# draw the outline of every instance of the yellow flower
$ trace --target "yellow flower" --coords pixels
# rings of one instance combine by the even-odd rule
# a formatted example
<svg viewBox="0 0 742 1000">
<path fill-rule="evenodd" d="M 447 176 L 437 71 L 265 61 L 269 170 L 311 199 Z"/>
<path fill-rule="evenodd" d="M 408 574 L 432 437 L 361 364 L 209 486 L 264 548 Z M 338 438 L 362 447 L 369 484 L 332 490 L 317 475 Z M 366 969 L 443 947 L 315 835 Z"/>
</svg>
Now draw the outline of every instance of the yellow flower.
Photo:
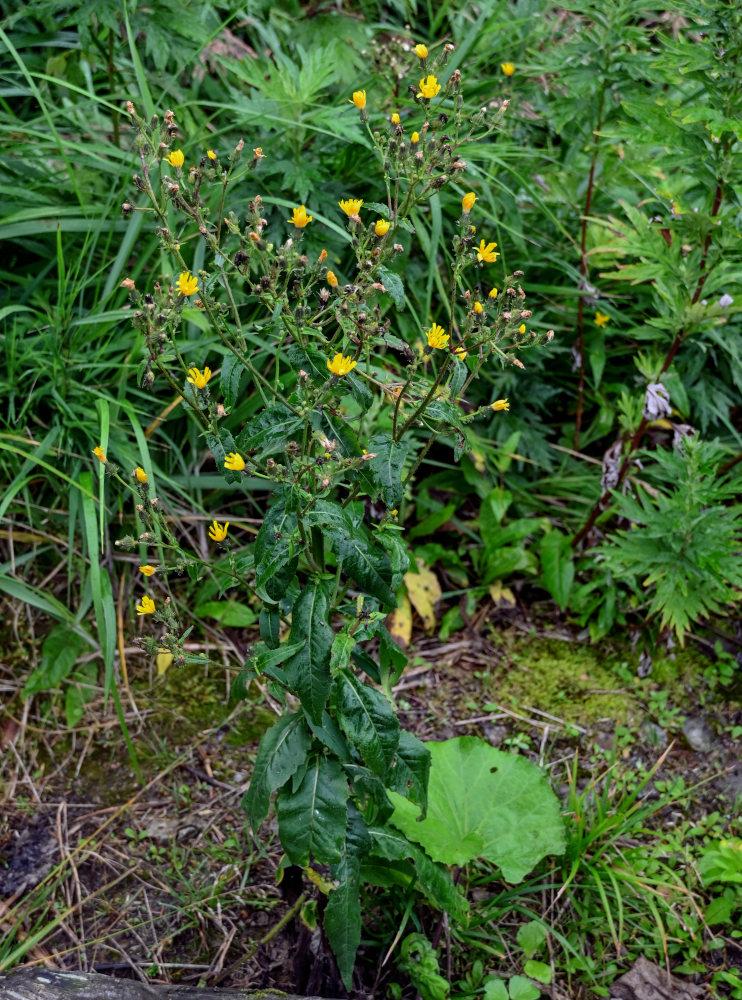
<svg viewBox="0 0 742 1000">
<path fill-rule="evenodd" d="M 442 326 L 433 323 L 431 329 L 426 331 L 426 335 L 429 347 L 436 349 L 445 349 L 449 340 L 449 334 L 446 334 Z"/>
<path fill-rule="evenodd" d="M 411 136 L 411 143 L 415 145 L 418 141 L 419 143 L 420 136 L 418 132 L 414 131 Z"/>
<path fill-rule="evenodd" d="M 336 353 L 332 360 L 327 360 L 327 366 L 330 372 L 339 377 L 349 373 L 358 363 L 349 356 L 345 357 L 340 353 Z"/>
<path fill-rule="evenodd" d="M 177 149 L 168 154 L 167 161 L 171 166 L 178 168 L 182 167 L 184 163 L 184 155 L 181 149 Z"/>
<path fill-rule="evenodd" d="M 464 214 L 468 214 L 470 213 L 476 199 L 476 193 L 470 192 L 463 197 L 462 202 L 462 206 Z"/>
<path fill-rule="evenodd" d="M 142 467 L 136 467 L 135 474 L 138 481 L 143 484 L 147 482 L 148 478 L 146 473 Z"/>
<path fill-rule="evenodd" d="M 239 454 L 235 453 L 230 453 L 225 457 L 224 467 L 229 470 L 234 471 L 242 471 L 245 467 L 245 462 Z"/>
<path fill-rule="evenodd" d="M 292 218 L 287 221 L 292 222 L 296 228 L 304 228 L 308 223 L 312 221 L 313 217 L 308 215 L 305 206 L 303 205 L 294 208 Z"/>
<path fill-rule="evenodd" d="M 262 147 L 259 146 L 253 149 L 254 159 L 258 160 L 262 158 L 266 158 L 266 154 L 263 153 Z"/>
<path fill-rule="evenodd" d="M 595 323 L 600 327 L 605 327 L 610 320 L 610 316 L 597 311 L 595 315 Z"/>
<path fill-rule="evenodd" d="M 360 90 L 353 93 L 352 97 L 349 101 L 349 103 L 353 103 L 360 111 L 366 108 L 366 90 Z"/>
<path fill-rule="evenodd" d="M 434 75 L 430 74 L 425 78 L 421 79 L 419 85 L 420 91 L 417 96 L 429 99 L 434 98 L 439 93 L 441 86 Z"/>
<path fill-rule="evenodd" d="M 523 335 L 526 331 L 526 326 L 523 322 L 518 328 L 518 332 Z"/>
<path fill-rule="evenodd" d="M 414 47 L 414 51 L 417 56 L 421 59 L 425 59 L 428 55 L 428 49 L 424 44 L 420 43 Z"/>
<path fill-rule="evenodd" d="M 400 124 L 400 117 L 398 113 L 394 112 L 391 116 L 391 120 L 392 124 L 396 124 L 394 125 Z"/>
<path fill-rule="evenodd" d="M 378 219 L 375 224 L 375 234 L 380 237 L 385 235 L 388 231 L 390 227 L 391 223 L 388 221 L 382 219 Z"/>
<path fill-rule="evenodd" d="M 455 356 L 462 362 L 467 358 L 468 353 L 465 349 L 461 348 L 454 351 Z"/>
<path fill-rule="evenodd" d="M 326 249 L 322 249 L 318 258 L 318 263 L 323 263 L 326 259 L 328 255 Z"/>
<path fill-rule="evenodd" d="M 211 370 L 206 366 L 202 372 L 197 368 L 193 367 L 188 370 L 188 376 L 187 381 L 191 383 L 198 389 L 203 389 L 207 384 L 211 378 Z"/>
<path fill-rule="evenodd" d="M 146 577 L 153 575 L 156 571 L 156 567 L 148 564 L 149 565 L 140 566 L 139 569 Z"/>
<path fill-rule="evenodd" d="M 503 62 L 501 65 L 501 69 L 504 74 L 509 77 L 513 75 L 515 70 L 514 64 L 507 62 Z"/>
<path fill-rule="evenodd" d="M 488 294 L 488 297 L 494 299 L 497 297 L 498 293 L 498 289 L 495 287 L 493 287 Z"/>
<path fill-rule="evenodd" d="M 103 449 L 100 445 L 93 449 L 93 453 L 103 465 L 107 465 L 107 458 Z"/>
<path fill-rule="evenodd" d="M 474 310 L 477 314 L 481 314 L 483 312 L 483 308 L 482 304 L 478 301 L 476 301 L 473 306 Z"/>
<path fill-rule="evenodd" d="M 208 531 L 209 537 L 216 542 L 222 542 L 227 536 L 228 529 L 230 521 L 222 524 L 214 520 Z"/>
<path fill-rule="evenodd" d="M 338 203 L 344 213 L 350 217 L 354 216 L 358 214 L 363 203 L 363 199 L 345 199 L 347 200 L 342 200 Z"/>
<path fill-rule="evenodd" d="M 206 152 L 207 157 L 211 160 L 214 161 L 217 159 L 217 155 L 214 150 L 210 149 L 209 148 Z"/>
<path fill-rule="evenodd" d="M 491 404 L 491 409 L 494 411 L 509 411 L 509 402 L 507 398 L 497 400 Z"/>
<path fill-rule="evenodd" d="M 496 262 L 499 256 L 499 252 L 495 252 L 494 248 L 498 245 L 494 242 L 487 244 L 483 238 L 477 251 L 477 255 L 479 262 Z"/>
<path fill-rule="evenodd" d="M 326 277 L 327 282 L 332 288 L 337 287 L 338 283 L 337 277 L 332 270 L 328 270 Z"/>
<path fill-rule="evenodd" d="M 186 297 L 198 293 L 198 279 L 192 275 L 190 271 L 186 271 L 179 274 L 176 284 L 177 292 Z"/>
<path fill-rule="evenodd" d="M 144 595 L 141 600 L 141 604 L 137 605 L 136 609 L 139 616 L 153 613 L 155 610 L 155 603 L 148 595 Z"/>
</svg>

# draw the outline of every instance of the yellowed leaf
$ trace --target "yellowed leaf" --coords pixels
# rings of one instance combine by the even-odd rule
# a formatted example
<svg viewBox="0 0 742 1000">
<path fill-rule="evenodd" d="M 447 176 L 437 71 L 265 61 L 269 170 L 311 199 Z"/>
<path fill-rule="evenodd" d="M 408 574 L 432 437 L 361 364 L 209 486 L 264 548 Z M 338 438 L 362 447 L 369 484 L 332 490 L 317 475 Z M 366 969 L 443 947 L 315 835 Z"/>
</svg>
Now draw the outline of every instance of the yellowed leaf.
<svg viewBox="0 0 742 1000">
<path fill-rule="evenodd" d="M 161 650 L 158 653 L 156 659 L 158 677 L 159 676 L 163 675 L 170 667 L 173 661 L 173 654 L 167 650 Z"/>
<path fill-rule="evenodd" d="M 410 644 L 412 632 L 412 610 L 409 598 L 405 592 L 398 600 L 398 606 L 388 617 L 386 621 L 386 626 L 392 638 L 400 647 L 405 648 Z"/>
<path fill-rule="evenodd" d="M 442 591 L 437 576 L 425 563 L 422 559 L 418 558 L 416 562 L 418 569 L 418 573 L 407 572 L 404 577 L 410 601 L 422 619 L 425 630 L 429 635 L 434 632 L 436 624 L 435 606 L 442 596 Z"/>
<path fill-rule="evenodd" d="M 502 581 L 498 580 L 489 585 L 489 593 L 495 605 L 508 604 L 515 607 L 516 602 L 515 597 L 511 589 L 503 586 Z"/>
</svg>

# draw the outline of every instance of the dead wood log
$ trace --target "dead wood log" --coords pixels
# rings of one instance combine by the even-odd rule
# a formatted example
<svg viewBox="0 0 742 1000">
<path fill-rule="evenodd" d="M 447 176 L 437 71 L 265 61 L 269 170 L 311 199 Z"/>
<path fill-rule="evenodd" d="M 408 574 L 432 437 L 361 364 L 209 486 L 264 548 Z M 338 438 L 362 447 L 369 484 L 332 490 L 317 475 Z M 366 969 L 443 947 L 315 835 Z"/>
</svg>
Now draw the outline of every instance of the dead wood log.
<svg viewBox="0 0 742 1000">
<path fill-rule="evenodd" d="M 0 1000 L 224 1000 L 318 1000 L 322 998 L 289 995 L 276 990 L 257 990 L 206 988 L 161 984 L 152 984 L 91 973 L 59 971 L 36 967 L 25 967 L 0 975 Z"/>
</svg>

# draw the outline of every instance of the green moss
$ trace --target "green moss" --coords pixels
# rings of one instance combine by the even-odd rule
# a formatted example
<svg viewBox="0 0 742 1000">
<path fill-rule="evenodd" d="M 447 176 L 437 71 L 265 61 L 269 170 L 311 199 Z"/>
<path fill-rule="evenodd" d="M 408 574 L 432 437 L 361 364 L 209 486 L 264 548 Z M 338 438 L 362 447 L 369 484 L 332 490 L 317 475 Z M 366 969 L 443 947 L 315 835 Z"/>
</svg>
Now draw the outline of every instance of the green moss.
<svg viewBox="0 0 742 1000">
<path fill-rule="evenodd" d="M 509 653 L 510 664 L 503 670 L 494 671 L 489 681 L 490 691 L 494 699 L 507 707 L 524 710 L 531 707 L 577 724 L 591 723 L 603 718 L 626 724 L 632 722 L 638 714 L 636 700 L 618 671 L 626 663 L 601 647 L 597 648 L 553 640 L 526 639 L 515 643 Z"/>
</svg>

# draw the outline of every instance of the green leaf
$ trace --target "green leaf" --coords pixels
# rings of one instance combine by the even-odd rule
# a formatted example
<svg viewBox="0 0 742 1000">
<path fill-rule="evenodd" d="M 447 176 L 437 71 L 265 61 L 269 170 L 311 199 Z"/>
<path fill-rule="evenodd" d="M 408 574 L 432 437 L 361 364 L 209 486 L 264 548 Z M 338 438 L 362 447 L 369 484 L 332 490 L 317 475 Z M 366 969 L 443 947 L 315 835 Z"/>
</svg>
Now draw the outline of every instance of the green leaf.
<svg viewBox="0 0 742 1000">
<path fill-rule="evenodd" d="M 231 410 L 239 399 L 241 383 L 247 371 L 233 354 L 227 354 L 223 357 L 221 369 L 221 387 L 226 407 Z"/>
<path fill-rule="evenodd" d="M 275 667 L 282 663 L 287 659 L 294 655 L 304 647 L 304 639 L 296 642 L 285 642 L 277 647 L 264 650 L 259 652 L 255 659 L 255 672 L 259 674 Z"/>
<path fill-rule="evenodd" d="M 370 847 L 370 838 L 362 817 L 356 808 L 349 801 L 347 825 L 340 861 L 331 871 L 338 884 L 329 894 L 323 920 L 323 925 L 333 952 L 337 960 L 343 981 L 347 989 L 351 989 L 355 957 L 361 938 L 360 875 L 361 860 Z"/>
<path fill-rule="evenodd" d="M 294 541 L 298 536 L 297 514 L 287 512 L 285 499 L 278 499 L 268 511 L 256 538 L 255 547 L 255 589 L 261 599 L 270 603 L 277 602 L 285 593 L 288 586 L 296 571 L 299 556 L 294 554 Z"/>
<path fill-rule="evenodd" d="M 543 924 L 536 920 L 532 920 L 519 927 L 516 937 L 518 945 L 522 948 L 525 953 L 527 958 L 530 958 L 546 945 L 547 934 Z"/>
<path fill-rule="evenodd" d="M 343 562 L 343 569 L 360 587 L 387 607 L 392 609 L 396 604 L 396 597 L 389 584 L 392 578 L 391 564 L 388 556 L 373 545 L 367 533 L 359 531 L 338 540 L 335 549 L 337 555 Z"/>
<path fill-rule="evenodd" d="M 347 666 L 350 661 L 353 650 L 357 643 L 356 635 L 351 635 L 348 630 L 352 627 L 352 623 L 346 626 L 343 630 L 335 635 L 333 642 L 331 654 L 330 670 L 333 675 L 339 670 Z"/>
<path fill-rule="evenodd" d="M 348 786 L 340 765 L 336 760 L 320 756 L 312 759 L 298 788 L 278 793 L 276 804 L 280 841 L 291 863 L 302 866 L 307 866 L 312 858 L 321 863 L 334 864 L 341 860 L 345 837 Z"/>
<path fill-rule="evenodd" d="M 705 914 L 705 920 L 708 925 L 725 924 L 730 923 L 732 914 L 738 907 L 737 900 L 726 896 L 719 896 L 711 900 L 706 909 Z"/>
<path fill-rule="evenodd" d="M 358 750 L 364 762 L 375 775 L 383 776 L 391 763 L 399 742 L 399 722 L 387 698 L 379 691 L 366 685 L 354 674 L 346 669 L 342 669 L 336 675 L 333 682 L 333 696 L 334 714 L 349 740 Z"/>
<path fill-rule="evenodd" d="M 528 979 L 522 976 L 512 976 L 509 981 L 509 988 L 510 1000 L 537 1000 L 541 995 L 541 991 L 537 986 Z"/>
<path fill-rule="evenodd" d="M 22 697 L 27 698 L 40 691 L 54 690 L 72 671 L 84 640 L 76 630 L 66 625 L 60 624 L 51 629 L 42 646 L 40 664 L 31 674 L 23 688 Z"/>
<path fill-rule="evenodd" d="M 425 744 L 403 728 L 399 734 L 399 741 L 389 773 L 386 777 L 387 787 L 421 806 L 423 817 L 427 809 L 427 792 L 431 762 L 430 753 Z"/>
<path fill-rule="evenodd" d="M 548 964 L 533 960 L 528 960 L 524 966 L 524 973 L 531 978 L 536 980 L 542 984 L 549 985 L 552 979 L 552 969 Z"/>
<path fill-rule="evenodd" d="M 423 890 L 436 906 L 445 911 L 457 921 L 465 922 L 468 916 L 468 902 L 454 884 L 446 868 L 434 862 L 422 850 L 400 833 L 389 826 L 368 828 L 372 841 L 370 853 L 391 861 L 411 861 L 415 878 Z"/>
<path fill-rule="evenodd" d="M 281 623 L 280 612 L 277 606 L 273 605 L 261 608 L 259 616 L 259 626 L 261 638 L 269 648 L 274 649 L 278 648 L 280 640 L 280 625 Z"/>
<path fill-rule="evenodd" d="M 224 600 L 222 601 L 210 601 L 202 603 L 196 606 L 194 612 L 199 618 L 210 617 L 216 619 L 220 624 L 231 627 L 248 627 L 256 621 L 256 614 L 250 607 L 234 600 Z"/>
<path fill-rule="evenodd" d="M 391 821 L 411 839 L 421 844 L 434 859 L 445 864 L 464 865 L 478 857 L 486 858 L 499 866 L 506 881 L 520 882 L 544 855 L 564 852 L 564 836 L 559 804 L 539 768 L 523 757 L 496 750 L 478 737 L 461 737 L 445 741 L 426 744 L 431 753 L 431 769 L 428 790 L 428 811 L 425 819 L 419 819 L 420 808 L 391 790 L 389 796 L 395 807 Z"/>
<path fill-rule="evenodd" d="M 390 434 L 378 434 L 371 439 L 367 449 L 369 453 L 376 455 L 367 464 L 382 496 L 383 501 L 387 508 L 391 510 L 399 507 L 403 496 L 402 471 L 406 457 L 408 446 L 406 442 L 394 442 Z"/>
<path fill-rule="evenodd" d="M 540 548 L 540 552 L 543 580 L 545 586 L 562 611 L 566 610 L 574 578 L 574 566 L 572 558 L 572 550 L 569 537 L 554 529 L 543 537 Z"/>
<path fill-rule="evenodd" d="M 304 762 L 311 743 L 311 738 L 302 713 L 293 713 L 283 717 L 262 736 L 249 787 L 242 800 L 242 806 L 246 813 L 252 830 L 255 834 L 268 813 L 271 793 L 288 781 Z"/>
<path fill-rule="evenodd" d="M 314 502 L 303 518 L 303 523 L 308 527 L 319 527 L 328 539 L 334 542 L 353 533 L 353 523 L 347 511 L 338 504 L 327 500 L 319 499 Z"/>
<path fill-rule="evenodd" d="M 497 978 L 488 980 L 485 985 L 484 1000 L 509 1000 L 509 996 L 506 984 L 502 979 Z"/>
<path fill-rule="evenodd" d="M 278 403 L 262 411 L 245 425 L 237 440 L 237 450 L 243 454 L 253 454 L 258 461 L 283 450 L 288 442 L 299 432 L 302 426 L 302 420 L 283 404 Z"/>
<path fill-rule="evenodd" d="M 290 639 L 292 643 L 303 641 L 304 645 L 286 663 L 284 668 L 288 682 L 301 700 L 302 706 L 314 724 L 320 724 L 331 686 L 330 662 L 333 634 L 329 623 L 331 587 L 330 582 L 317 576 L 309 578 L 293 606 Z"/>
<path fill-rule="evenodd" d="M 390 295 L 396 307 L 400 311 L 404 309 L 405 303 L 405 295 L 403 282 L 399 276 L 385 267 L 380 267 L 378 273 L 381 281 Z"/>
</svg>

